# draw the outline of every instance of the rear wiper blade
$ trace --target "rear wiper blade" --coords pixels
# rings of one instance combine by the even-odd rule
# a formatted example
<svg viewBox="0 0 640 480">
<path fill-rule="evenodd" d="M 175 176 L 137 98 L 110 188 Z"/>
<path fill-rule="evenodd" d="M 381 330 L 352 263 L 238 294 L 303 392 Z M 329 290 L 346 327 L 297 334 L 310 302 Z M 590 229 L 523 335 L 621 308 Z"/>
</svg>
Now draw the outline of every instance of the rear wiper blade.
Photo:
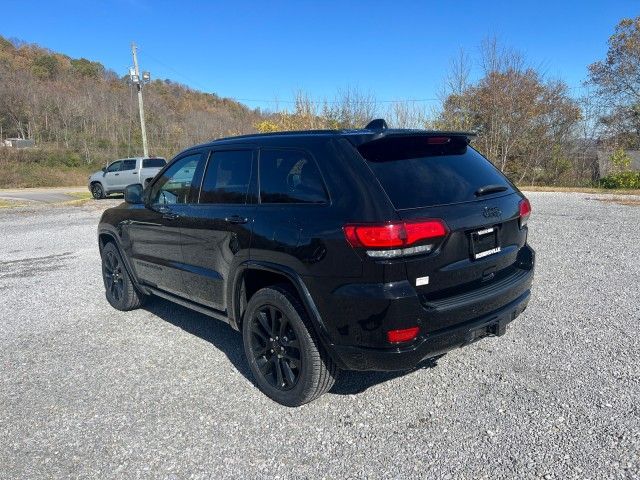
<svg viewBox="0 0 640 480">
<path fill-rule="evenodd" d="M 494 193 L 505 191 L 509 188 L 503 185 L 494 184 L 492 185 L 487 185 L 479 188 L 475 193 L 476 196 L 480 196 L 489 194 Z"/>
</svg>

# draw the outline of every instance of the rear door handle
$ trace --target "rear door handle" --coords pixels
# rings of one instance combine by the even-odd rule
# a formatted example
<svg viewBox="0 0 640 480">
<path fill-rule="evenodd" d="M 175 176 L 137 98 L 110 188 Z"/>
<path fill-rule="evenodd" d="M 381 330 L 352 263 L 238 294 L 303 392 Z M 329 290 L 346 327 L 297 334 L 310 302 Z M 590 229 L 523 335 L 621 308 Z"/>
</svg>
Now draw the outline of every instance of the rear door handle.
<svg viewBox="0 0 640 480">
<path fill-rule="evenodd" d="M 248 218 L 242 217 L 238 215 L 233 215 L 233 216 L 225 218 L 226 223 L 239 224 L 243 224 L 248 222 Z"/>
</svg>

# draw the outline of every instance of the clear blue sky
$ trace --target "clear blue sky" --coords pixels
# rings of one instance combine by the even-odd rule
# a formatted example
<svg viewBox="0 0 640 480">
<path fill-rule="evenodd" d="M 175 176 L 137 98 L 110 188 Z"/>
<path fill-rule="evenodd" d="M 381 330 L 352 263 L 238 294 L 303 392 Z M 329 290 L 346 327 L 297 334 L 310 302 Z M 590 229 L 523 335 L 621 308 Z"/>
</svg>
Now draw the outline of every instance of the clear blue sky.
<svg viewBox="0 0 640 480">
<path fill-rule="evenodd" d="M 0 34 L 38 44 L 74 57 L 83 57 L 99 61 L 122 75 L 131 63 L 129 45 L 134 39 L 139 46 L 141 67 L 152 72 L 154 77 L 170 78 L 198 89 L 242 100 L 250 106 L 268 107 L 273 99 L 290 100 L 296 90 L 301 89 L 317 99 L 332 98 L 338 89 L 351 86 L 373 94 L 379 99 L 422 99 L 436 97 L 451 59 L 461 47 L 476 58 L 483 38 L 494 34 L 503 43 L 523 53 L 532 64 L 541 67 L 549 76 L 562 78 L 572 87 L 578 87 L 585 78 L 588 64 L 605 56 L 607 39 L 620 19 L 640 15 L 640 3 L 635 0 L 441 1 L 300 1 L 212 2 L 183 0 L 172 2 L 147 0 L 81 1 L 29 1 L 22 5 L 16 2 L 0 24 Z"/>
</svg>

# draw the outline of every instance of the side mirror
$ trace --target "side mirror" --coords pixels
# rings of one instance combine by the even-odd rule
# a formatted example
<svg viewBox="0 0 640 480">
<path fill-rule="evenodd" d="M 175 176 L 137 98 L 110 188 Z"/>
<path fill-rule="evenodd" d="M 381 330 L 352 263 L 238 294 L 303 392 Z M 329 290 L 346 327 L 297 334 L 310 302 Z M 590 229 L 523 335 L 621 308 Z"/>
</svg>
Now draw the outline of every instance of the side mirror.
<svg viewBox="0 0 640 480">
<path fill-rule="evenodd" d="M 107 172 L 107 167 L 104 167 L 100 170 L 103 172 L 103 177 Z"/>
<path fill-rule="evenodd" d="M 126 203 L 133 204 L 143 204 L 143 187 L 139 184 L 133 184 L 127 186 L 124 191 L 124 198 Z"/>
</svg>

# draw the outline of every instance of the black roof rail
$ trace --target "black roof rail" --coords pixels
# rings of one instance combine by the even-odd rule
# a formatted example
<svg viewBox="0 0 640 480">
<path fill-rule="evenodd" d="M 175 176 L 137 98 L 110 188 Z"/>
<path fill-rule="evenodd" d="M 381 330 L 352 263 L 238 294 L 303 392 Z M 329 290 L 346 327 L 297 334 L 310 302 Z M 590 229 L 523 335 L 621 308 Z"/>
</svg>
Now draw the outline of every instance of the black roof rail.
<svg viewBox="0 0 640 480">
<path fill-rule="evenodd" d="M 233 140 L 237 139 L 258 137 L 259 138 L 277 136 L 311 135 L 317 135 L 338 134 L 342 131 L 333 129 L 316 129 L 314 130 L 305 130 L 283 131 L 278 131 L 262 133 L 256 133 L 225 137 L 212 140 L 211 142 L 215 142 L 227 140 Z"/>
<path fill-rule="evenodd" d="M 311 135 L 334 135 L 343 136 L 348 139 L 355 145 L 387 137 L 408 136 L 418 135 L 419 136 L 449 136 L 466 137 L 467 143 L 478 134 L 474 132 L 456 131 L 445 131 L 418 129 L 401 129 L 389 128 L 384 119 L 374 119 L 366 125 L 365 129 L 326 129 L 283 131 L 247 134 L 243 135 L 219 138 L 210 141 L 203 145 L 207 145 L 211 143 L 234 141 L 240 139 L 252 139 L 276 137 L 288 136 Z"/>
</svg>

